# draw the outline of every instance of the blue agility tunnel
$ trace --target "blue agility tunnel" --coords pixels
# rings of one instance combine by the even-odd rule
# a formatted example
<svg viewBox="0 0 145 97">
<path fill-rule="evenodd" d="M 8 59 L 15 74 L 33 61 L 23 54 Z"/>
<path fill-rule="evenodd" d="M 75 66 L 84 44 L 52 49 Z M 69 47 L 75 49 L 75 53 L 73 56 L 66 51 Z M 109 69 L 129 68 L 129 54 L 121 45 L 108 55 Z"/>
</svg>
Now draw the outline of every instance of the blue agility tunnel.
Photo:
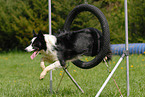
<svg viewBox="0 0 145 97">
<path fill-rule="evenodd" d="M 145 43 L 132 43 L 130 44 L 129 45 L 129 54 L 145 54 Z M 111 50 L 113 55 L 122 55 L 125 50 L 125 44 L 112 44 L 111 46 Z"/>
</svg>

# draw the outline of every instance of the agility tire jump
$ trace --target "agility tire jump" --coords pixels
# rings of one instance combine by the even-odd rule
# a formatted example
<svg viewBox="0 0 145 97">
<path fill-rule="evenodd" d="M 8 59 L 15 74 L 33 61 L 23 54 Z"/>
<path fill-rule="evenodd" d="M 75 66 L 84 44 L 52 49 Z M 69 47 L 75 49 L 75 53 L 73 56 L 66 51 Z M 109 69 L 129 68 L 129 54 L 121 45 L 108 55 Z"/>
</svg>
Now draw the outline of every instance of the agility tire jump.
<svg viewBox="0 0 145 97">
<path fill-rule="evenodd" d="M 91 12 L 93 14 L 97 17 L 101 25 L 102 33 L 103 38 L 102 36 L 101 46 L 102 44 L 100 52 L 96 55 L 94 59 L 88 62 L 86 62 L 79 60 L 73 61 L 73 64 L 80 68 L 85 69 L 89 69 L 94 67 L 98 65 L 103 59 L 107 54 L 107 53 L 110 49 L 110 35 L 108 23 L 105 16 L 104 15 L 98 8 L 92 5 L 86 4 L 83 4 L 76 6 L 69 14 L 67 17 L 67 18 L 64 25 L 64 30 L 69 31 L 70 31 L 70 27 L 73 21 L 78 14 L 85 11 Z"/>
</svg>

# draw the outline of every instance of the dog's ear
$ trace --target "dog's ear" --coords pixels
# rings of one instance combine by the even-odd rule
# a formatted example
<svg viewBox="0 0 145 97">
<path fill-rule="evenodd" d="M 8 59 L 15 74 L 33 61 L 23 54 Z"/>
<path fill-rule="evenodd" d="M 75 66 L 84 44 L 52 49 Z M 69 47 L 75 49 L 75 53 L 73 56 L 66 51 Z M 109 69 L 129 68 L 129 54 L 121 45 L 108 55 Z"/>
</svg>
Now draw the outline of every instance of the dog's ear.
<svg viewBox="0 0 145 97">
<path fill-rule="evenodd" d="M 33 30 L 33 37 L 37 37 L 37 33 L 36 35 L 34 28 Z"/>
<path fill-rule="evenodd" d="M 42 39 L 44 37 L 42 31 L 40 30 L 37 37 L 40 39 Z"/>
</svg>

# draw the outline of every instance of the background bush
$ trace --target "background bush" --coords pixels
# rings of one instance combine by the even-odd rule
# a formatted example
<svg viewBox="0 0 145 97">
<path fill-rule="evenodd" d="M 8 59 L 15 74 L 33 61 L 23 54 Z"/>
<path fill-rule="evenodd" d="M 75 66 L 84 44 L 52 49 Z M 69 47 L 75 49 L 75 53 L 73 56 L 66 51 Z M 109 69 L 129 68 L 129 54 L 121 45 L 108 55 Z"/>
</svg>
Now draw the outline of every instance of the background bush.
<svg viewBox="0 0 145 97">
<path fill-rule="evenodd" d="M 1 43 L 0 47 L 0 51 L 5 50 L 10 50 L 17 49 L 22 50 L 28 45 L 30 40 L 32 37 L 32 32 L 33 28 L 37 32 L 41 29 L 44 33 L 48 33 L 48 0 L 24 0 L 26 1 L 20 0 L 0 0 L 0 43 Z M 111 37 L 111 42 L 112 44 L 119 43 L 124 43 L 125 39 L 125 35 L 124 16 L 124 0 L 87 0 L 88 3 L 94 5 L 102 10 L 102 11 L 105 15 L 108 21 L 110 29 Z M 145 33 L 144 29 L 145 25 L 145 1 L 143 0 L 136 1 L 134 0 L 128 0 L 128 5 L 129 27 L 129 42 L 145 42 Z M 80 4 L 83 4 L 85 0 L 52 0 L 52 30 L 53 34 L 58 32 L 58 29 L 62 29 L 66 18 L 69 12 L 76 6 Z M 81 13 L 75 20 L 73 23 L 72 28 L 74 30 L 76 30 L 88 27 L 93 27 L 97 28 L 101 30 L 100 25 L 98 21 L 95 16 L 94 16 L 88 12 L 84 12 L 86 13 Z"/>
</svg>

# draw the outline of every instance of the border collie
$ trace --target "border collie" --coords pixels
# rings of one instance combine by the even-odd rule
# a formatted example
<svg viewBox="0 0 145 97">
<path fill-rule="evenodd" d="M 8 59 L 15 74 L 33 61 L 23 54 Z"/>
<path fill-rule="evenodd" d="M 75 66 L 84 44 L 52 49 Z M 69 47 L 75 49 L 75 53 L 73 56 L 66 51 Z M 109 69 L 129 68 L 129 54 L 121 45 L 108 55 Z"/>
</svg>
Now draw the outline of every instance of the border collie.
<svg viewBox="0 0 145 97">
<path fill-rule="evenodd" d="M 34 30 L 33 31 L 33 39 L 31 40 L 31 44 L 27 47 L 24 49 L 28 52 L 34 51 L 35 52 L 31 55 L 31 59 L 34 59 L 40 52 L 42 56 L 40 65 L 43 71 L 42 72 L 40 75 L 40 79 L 43 79 L 46 74 L 48 71 L 56 68 L 60 68 L 63 66 L 65 66 L 65 63 L 68 61 L 76 60 L 77 59 L 81 56 L 84 55 L 89 56 L 93 56 L 97 55 L 101 48 L 101 47 L 97 45 L 99 44 L 96 42 L 100 39 L 96 38 L 97 37 L 97 33 L 91 30 L 95 28 L 87 28 L 76 31 L 69 31 L 71 32 L 64 31 L 60 33 L 60 34 L 56 36 L 47 34 L 43 34 L 41 33 L 43 32 L 39 31 L 38 35 L 36 34 Z M 45 67 L 44 62 L 44 61 L 48 61 L 46 62 L 51 63 L 49 66 Z M 99 34 L 100 32 L 100 31 L 96 29 L 95 29 Z"/>
</svg>

